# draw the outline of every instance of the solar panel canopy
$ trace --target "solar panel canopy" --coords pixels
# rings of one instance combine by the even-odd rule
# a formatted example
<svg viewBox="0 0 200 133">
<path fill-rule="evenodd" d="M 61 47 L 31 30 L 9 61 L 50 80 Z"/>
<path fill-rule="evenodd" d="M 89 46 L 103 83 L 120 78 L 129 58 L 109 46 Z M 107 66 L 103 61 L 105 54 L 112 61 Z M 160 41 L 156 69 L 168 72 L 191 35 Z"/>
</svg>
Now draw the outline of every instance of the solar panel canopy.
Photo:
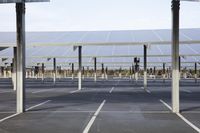
<svg viewBox="0 0 200 133">
<path fill-rule="evenodd" d="M 0 0 L 0 3 L 16 3 L 29 2 L 49 2 L 51 0 Z"/>
<path fill-rule="evenodd" d="M 196 2 L 200 2 L 200 0 L 181 0 L 179 1 L 183 1 Z"/>
<path fill-rule="evenodd" d="M 108 31 L 72 31 L 50 32 L 27 32 L 26 35 L 26 42 L 27 46 L 75 46 L 79 45 L 83 46 L 90 45 L 124 45 L 132 45 L 157 44 L 161 45 L 162 44 L 166 44 L 170 45 L 171 43 L 171 30 L 167 29 L 162 29 L 160 30 L 130 30 Z M 200 44 L 200 29 L 196 28 L 194 29 L 181 29 L 180 32 L 180 44 Z M 16 36 L 14 32 L 0 32 L 0 47 L 8 45 L 12 46 L 16 45 Z"/>
<path fill-rule="evenodd" d="M 171 60 L 171 30 L 163 29 L 158 30 L 130 30 L 108 31 L 60 31 L 52 32 L 27 32 L 26 37 L 26 66 L 35 66 L 39 63 L 45 63 L 45 66 L 53 67 L 52 58 L 58 58 L 57 59 L 57 64 L 64 67 L 70 67 L 68 63 L 75 63 L 75 66 L 78 66 L 78 52 L 73 50 L 73 46 L 79 44 L 83 45 L 82 52 L 83 62 L 83 66 L 93 66 L 93 57 L 97 57 L 97 61 L 99 65 L 104 62 L 105 66 L 114 67 L 128 67 L 132 65 L 134 56 L 140 58 L 141 64 L 142 66 L 143 58 L 143 45 L 148 43 L 148 66 L 158 66 L 162 67 L 162 63 L 167 63 L 166 66 L 170 66 Z M 193 67 L 195 62 L 200 62 L 200 31 L 199 27 L 194 29 L 180 29 L 180 51 L 182 66 L 187 66 L 189 65 Z M 16 46 L 16 36 L 15 32 L 0 32 L 0 47 L 6 46 L 11 48 L 4 49 L 0 51 L 0 58 L 9 58 L 5 61 L 0 65 L 10 64 L 12 62 L 13 52 L 13 46 Z M 48 62 L 47 58 L 51 58 Z M 157 42 L 157 44 L 153 43 Z"/>
</svg>

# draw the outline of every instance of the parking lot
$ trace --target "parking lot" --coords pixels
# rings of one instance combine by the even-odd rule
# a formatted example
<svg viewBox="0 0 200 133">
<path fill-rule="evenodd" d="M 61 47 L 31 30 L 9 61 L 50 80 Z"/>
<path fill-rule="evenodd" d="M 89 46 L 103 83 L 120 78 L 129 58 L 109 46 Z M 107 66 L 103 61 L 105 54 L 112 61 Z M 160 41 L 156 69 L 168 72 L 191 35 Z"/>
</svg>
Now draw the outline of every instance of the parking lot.
<svg viewBox="0 0 200 133">
<path fill-rule="evenodd" d="M 199 87 L 200 83 L 194 83 L 194 80 L 181 80 L 180 89 L 180 102 L 181 114 L 175 114 L 171 112 L 171 84 L 169 79 L 164 84 L 162 80 L 148 80 L 148 89 L 144 90 L 143 85 L 143 81 L 139 80 L 137 83 L 128 79 L 124 79 L 116 78 L 117 79 L 99 80 L 95 83 L 92 79 L 83 79 L 83 89 L 80 91 L 77 90 L 77 80 L 73 81 L 70 79 L 58 79 L 55 86 L 50 79 L 44 81 L 44 83 L 39 79 L 28 79 L 26 87 L 26 108 L 27 112 L 23 114 L 15 114 L 15 93 L 12 89 L 11 79 L 1 79 L 0 98 L 0 133 L 42 133 L 46 132 L 51 133 L 76 133 L 87 132 L 94 133 L 98 132 L 103 133 L 160 133 L 158 132 L 167 133 L 196 133 L 195 128 L 200 128 L 200 89 Z"/>
</svg>

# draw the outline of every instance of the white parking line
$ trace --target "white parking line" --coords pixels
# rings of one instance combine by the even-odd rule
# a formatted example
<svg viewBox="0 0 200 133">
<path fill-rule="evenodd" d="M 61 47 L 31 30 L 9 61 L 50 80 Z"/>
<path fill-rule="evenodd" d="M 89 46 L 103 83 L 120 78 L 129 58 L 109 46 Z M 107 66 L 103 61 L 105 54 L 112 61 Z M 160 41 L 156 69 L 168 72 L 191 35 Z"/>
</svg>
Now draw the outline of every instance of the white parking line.
<svg viewBox="0 0 200 133">
<path fill-rule="evenodd" d="M 159 101 L 165 105 L 168 109 L 172 110 L 172 109 L 167 103 L 160 99 Z"/>
<path fill-rule="evenodd" d="M 192 114 L 200 114 L 200 111 L 188 111 L 181 113 L 184 114 L 189 114 L 187 113 Z"/>
<path fill-rule="evenodd" d="M 150 94 L 152 92 L 150 90 L 146 89 L 145 90 L 146 92 Z M 140 88 L 144 90 L 144 87 L 142 87 Z"/>
<path fill-rule="evenodd" d="M 55 89 L 47 89 L 45 90 L 40 90 L 32 92 L 34 94 L 44 92 L 51 91 Z"/>
<path fill-rule="evenodd" d="M 4 111 L 0 112 L 0 114 L 4 114 L 9 113 L 13 114 L 17 112 L 14 111 Z"/>
<path fill-rule="evenodd" d="M 176 113 L 177 117 L 178 116 L 186 123 L 199 133 L 200 133 L 200 129 L 191 122 L 188 120 L 183 116 L 179 113 Z M 160 99 L 160 103 L 161 101 L 165 106 L 171 110 L 173 109 L 167 104 L 167 103 Z"/>
<path fill-rule="evenodd" d="M 146 90 L 147 93 L 151 93 L 151 91 L 147 89 Z"/>
<path fill-rule="evenodd" d="M 109 92 L 109 93 L 113 93 L 111 92 L 115 89 L 114 88 L 113 86 Z"/>
<path fill-rule="evenodd" d="M 131 111 L 101 111 L 101 113 L 125 113 L 140 114 L 162 114 L 160 113 L 165 114 L 169 114 L 172 112 L 170 111 L 141 111 L 137 110 L 139 111 L 135 111 L 129 110 Z M 54 113 L 56 114 L 59 113 L 57 114 L 62 113 L 93 113 L 97 112 L 92 110 L 90 111 L 91 110 L 85 111 L 66 111 L 62 110 L 64 111 L 40 111 L 26 112 L 30 114 L 34 113 L 32 114 L 43 113 Z"/>
<path fill-rule="evenodd" d="M 192 123 L 179 113 L 176 113 L 178 116 L 190 126 L 194 129 L 199 133 L 200 133 L 200 129 Z"/>
<path fill-rule="evenodd" d="M 41 103 L 30 107 L 27 109 L 25 110 L 28 111 L 32 109 L 45 104 L 51 101 L 52 100 L 48 100 L 46 101 Z"/>
<path fill-rule="evenodd" d="M 0 123 L 5 121 L 6 120 L 7 120 L 16 116 L 22 113 L 17 113 L 6 117 L 2 119 L 0 119 Z M 42 105 L 46 103 L 51 101 L 52 100 L 48 100 L 44 102 L 37 105 L 31 107 L 25 110 L 27 111 L 34 108 Z"/>
<path fill-rule="evenodd" d="M 15 91 L 0 91 L 0 94 L 5 93 L 10 93 Z"/>
<path fill-rule="evenodd" d="M 81 90 L 76 90 L 74 91 L 70 91 L 71 95 L 73 93 L 75 93 L 79 91 Z"/>
<path fill-rule="evenodd" d="M 11 115 L 0 120 L 0 123 L 6 120 L 16 116 L 20 114 L 21 113 L 18 113 Z"/>
<path fill-rule="evenodd" d="M 188 93 L 192 93 L 193 92 L 189 90 L 185 90 L 185 89 L 181 91 Z"/>
<path fill-rule="evenodd" d="M 94 122 L 100 111 L 104 105 L 106 101 L 107 100 L 104 100 L 99 107 L 89 122 L 83 131 L 83 133 L 88 133 L 91 127 Z"/>
</svg>

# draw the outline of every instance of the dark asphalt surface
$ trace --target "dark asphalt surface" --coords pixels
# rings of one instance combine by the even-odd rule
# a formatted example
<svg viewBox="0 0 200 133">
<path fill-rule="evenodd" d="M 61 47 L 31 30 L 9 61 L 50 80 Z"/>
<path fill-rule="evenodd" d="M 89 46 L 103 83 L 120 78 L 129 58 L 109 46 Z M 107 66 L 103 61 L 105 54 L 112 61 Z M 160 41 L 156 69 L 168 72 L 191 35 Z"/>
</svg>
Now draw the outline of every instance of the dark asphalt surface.
<svg viewBox="0 0 200 133">
<path fill-rule="evenodd" d="M 128 79 L 109 79 L 108 81 L 102 80 L 98 80 L 96 84 L 94 83 L 92 79 L 85 79 L 83 82 L 83 90 L 77 92 L 77 79 L 73 83 L 71 79 L 60 79 L 54 86 L 51 79 L 46 79 L 43 84 L 40 79 L 27 79 L 26 96 L 26 104 L 27 108 L 34 107 L 25 113 L 6 120 L 0 123 L 0 133 L 82 133 L 87 126 L 89 122 L 94 116 L 94 114 L 105 99 L 105 102 L 96 118 L 90 128 L 89 133 L 197 133 L 196 131 L 175 114 L 172 113 L 164 104 L 160 102 L 160 99 L 164 101 L 171 106 L 171 84 L 169 79 L 164 84 L 162 80 L 148 80 L 148 92 L 143 90 L 142 80 L 139 80 L 137 84 L 133 81 L 129 81 Z M 181 80 L 180 94 L 181 98 L 181 114 L 200 129 L 200 82 L 194 84 L 194 80 Z M 15 113 L 15 93 L 12 89 L 11 79 L 0 79 L 0 120 Z M 39 106 L 34 106 L 41 103 L 45 103 Z"/>
</svg>

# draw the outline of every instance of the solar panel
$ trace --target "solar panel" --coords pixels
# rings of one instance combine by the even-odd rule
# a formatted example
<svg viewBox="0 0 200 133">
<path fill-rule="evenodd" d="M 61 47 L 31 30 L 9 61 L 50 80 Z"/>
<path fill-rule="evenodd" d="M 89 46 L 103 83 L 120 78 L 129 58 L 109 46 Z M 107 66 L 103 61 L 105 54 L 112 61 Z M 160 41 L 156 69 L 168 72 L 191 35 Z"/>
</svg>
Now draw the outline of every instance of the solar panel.
<svg viewBox="0 0 200 133">
<path fill-rule="evenodd" d="M 181 0 L 179 1 L 183 1 L 196 2 L 200 2 L 200 0 Z"/>
<path fill-rule="evenodd" d="M 51 0 L 0 0 L 0 3 L 22 3 L 23 1 L 28 2 L 49 2 Z"/>
</svg>

